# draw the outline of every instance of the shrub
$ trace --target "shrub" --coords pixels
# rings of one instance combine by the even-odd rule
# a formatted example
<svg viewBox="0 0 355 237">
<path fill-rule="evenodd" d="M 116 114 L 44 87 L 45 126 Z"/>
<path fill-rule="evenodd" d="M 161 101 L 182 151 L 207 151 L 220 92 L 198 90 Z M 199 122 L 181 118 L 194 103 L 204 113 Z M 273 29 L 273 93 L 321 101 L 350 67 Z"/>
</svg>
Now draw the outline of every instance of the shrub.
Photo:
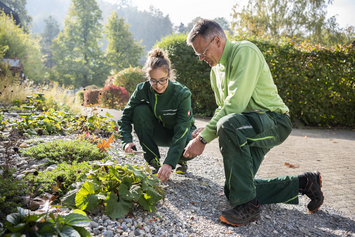
<svg viewBox="0 0 355 237">
<path fill-rule="evenodd" d="M 154 46 L 161 48 L 168 52 L 173 68 L 176 70 L 176 80 L 187 87 L 192 93 L 191 101 L 194 114 L 198 114 L 206 116 L 211 116 L 217 107 L 215 101 L 214 93 L 211 88 L 210 81 L 210 67 L 206 63 L 199 60 L 192 47 L 187 45 L 186 42 L 187 35 L 183 34 L 173 34 L 164 38 Z"/>
<path fill-rule="evenodd" d="M 84 90 L 79 90 L 81 91 L 76 92 L 75 97 L 75 101 L 81 105 L 84 106 L 84 92 L 85 94 Z"/>
<path fill-rule="evenodd" d="M 273 41 L 253 38 L 249 40 L 257 45 L 262 52 L 269 66 L 280 95 L 286 104 L 290 109 L 291 119 L 297 118 L 307 125 L 316 126 L 348 126 L 355 127 L 355 75 L 352 71 L 355 66 L 355 49 L 349 46 L 339 46 L 335 48 L 326 48 L 315 45 L 304 43 L 297 47 L 294 44 L 291 39 L 283 39 L 279 41 Z"/>
<path fill-rule="evenodd" d="M 84 93 L 84 106 L 87 106 L 94 105 L 98 104 L 98 97 L 100 93 L 101 90 L 97 89 L 92 89 L 94 90 L 89 90 Z"/>
<path fill-rule="evenodd" d="M 106 85 L 101 91 L 99 95 L 99 102 L 100 106 L 106 108 L 117 109 L 119 110 L 124 108 L 127 103 L 129 99 L 129 97 L 128 93 L 126 89 L 122 87 L 113 85 Z"/>
<path fill-rule="evenodd" d="M 96 145 L 84 140 L 72 140 L 68 141 L 60 140 L 55 140 L 48 142 L 31 147 L 21 151 L 24 156 L 32 157 L 38 159 L 46 159 L 51 164 L 59 164 L 65 161 L 70 164 L 75 161 L 80 162 L 94 160 L 99 160 L 103 159 L 108 156 L 106 152 L 100 152 Z"/>
<path fill-rule="evenodd" d="M 114 77 L 112 81 L 113 85 L 119 86 L 125 88 L 130 97 L 135 90 L 137 85 L 138 84 L 145 81 L 146 79 L 145 74 L 144 76 L 143 70 L 137 67 L 133 68 L 134 67 L 129 67 L 117 73 Z"/>
</svg>

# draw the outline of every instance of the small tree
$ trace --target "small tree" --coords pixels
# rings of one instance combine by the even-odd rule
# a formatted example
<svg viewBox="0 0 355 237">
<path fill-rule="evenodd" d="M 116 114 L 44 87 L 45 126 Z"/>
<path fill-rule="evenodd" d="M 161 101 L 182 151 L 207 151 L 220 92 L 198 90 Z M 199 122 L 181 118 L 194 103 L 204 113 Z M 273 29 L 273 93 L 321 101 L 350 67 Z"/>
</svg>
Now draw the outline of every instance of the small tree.
<svg viewBox="0 0 355 237">
<path fill-rule="evenodd" d="M 99 96 L 99 103 L 101 107 L 113 109 L 117 109 L 119 110 L 124 108 L 124 107 L 127 103 L 129 99 L 129 96 L 127 91 L 125 88 L 113 85 L 107 85 L 100 91 Z"/>
</svg>

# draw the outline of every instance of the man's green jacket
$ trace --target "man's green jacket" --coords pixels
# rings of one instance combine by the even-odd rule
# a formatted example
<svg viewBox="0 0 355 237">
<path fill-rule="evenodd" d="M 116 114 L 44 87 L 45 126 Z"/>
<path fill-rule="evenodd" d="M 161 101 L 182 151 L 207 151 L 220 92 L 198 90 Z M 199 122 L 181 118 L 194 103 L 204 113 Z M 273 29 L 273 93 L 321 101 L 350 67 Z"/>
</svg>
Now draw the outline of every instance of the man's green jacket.
<svg viewBox="0 0 355 237">
<path fill-rule="evenodd" d="M 132 124 L 133 118 L 132 118 L 134 109 L 137 105 L 146 104 L 152 109 L 154 115 L 165 128 L 173 130 L 174 134 L 172 138 L 172 142 L 165 160 L 163 164 L 168 164 L 175 168 L 186 145 L 189 132 L 192 126 L 194 126 L 194 120 L 191 105 L 191 93 L 188 88 L 179 83 L 168 80 L 168 86 L 164 93 L 159 94 L 154 91 L 148 81 L 138 84 L 136 89 L 132 95 L 123 112 L 121 120 L 120 133 L 123 149 L 127 143 L 132 142 Z"/>
</svg>

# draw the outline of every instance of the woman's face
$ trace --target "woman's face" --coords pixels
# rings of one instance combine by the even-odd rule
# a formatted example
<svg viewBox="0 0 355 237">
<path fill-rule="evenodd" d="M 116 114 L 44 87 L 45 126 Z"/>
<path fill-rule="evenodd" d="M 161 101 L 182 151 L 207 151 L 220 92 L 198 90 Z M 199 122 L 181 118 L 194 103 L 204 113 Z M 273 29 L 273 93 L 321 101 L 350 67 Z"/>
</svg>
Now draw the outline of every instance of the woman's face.
<svg viewBox="0 0 355 237">
<path fill-rule="evenodd" d="M 160 67 L 161 68 L 156 68 L 150 71 L 149 74 L 150 79 L 149 80 L 152 87 L 157 93 L 162 94 L 166 89 L 168 85 L 169 81 L 169 73 L 166 72 L 165 69 Z"/>
</svg>

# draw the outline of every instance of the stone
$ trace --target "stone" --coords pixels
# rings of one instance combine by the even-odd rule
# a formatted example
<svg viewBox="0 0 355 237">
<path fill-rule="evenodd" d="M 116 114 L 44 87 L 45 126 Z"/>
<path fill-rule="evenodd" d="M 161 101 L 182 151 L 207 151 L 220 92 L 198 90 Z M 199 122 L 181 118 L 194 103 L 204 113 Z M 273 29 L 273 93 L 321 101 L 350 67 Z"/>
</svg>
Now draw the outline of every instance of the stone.
<svg viewBox="0 0 355 237">
<path fill-rule="evenodd" d="M 21 148 L 26 148 L 30 147 L 28 144 L 24 143 L 23 143 L 18 146 Z"/>
<path fill-rule="evenodd" d="M 97 222 L 93 221 L 90 223 L 90 226 L 93 228 L 98 228 L 99 224 Z"/>
<path fill-rule="evenodd" d="M 104 237 L 113 237 L 113 232 L 110 230 L 103 232 L 102 235 Z"/>
</svg>

